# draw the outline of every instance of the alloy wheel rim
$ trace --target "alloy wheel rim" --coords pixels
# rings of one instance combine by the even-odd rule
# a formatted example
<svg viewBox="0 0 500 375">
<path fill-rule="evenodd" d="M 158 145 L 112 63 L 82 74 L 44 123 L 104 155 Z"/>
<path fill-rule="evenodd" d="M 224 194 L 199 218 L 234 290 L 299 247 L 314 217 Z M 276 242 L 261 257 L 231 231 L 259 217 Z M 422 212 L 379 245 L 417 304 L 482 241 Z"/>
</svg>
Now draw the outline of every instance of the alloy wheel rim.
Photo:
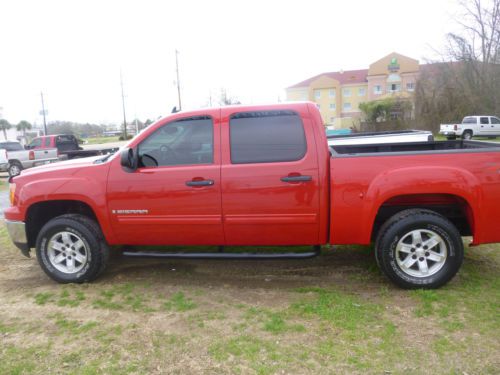
<svg viewBox="0 0 500 375">
<path fill-rule="evenodd" d="M 408 275 L 419 278 L 429 277 L 439 272 L 444 265 L 446 261 L 448 253 L 448 249 L 445 241 L 439 234 L 430 230 L 418 229 L 409 232 L 403 235 L 396 246 L 395 254 L 397 263 L 400 269 Z"/>
<path fill-rule="evenodd" d="M 14 175 L 18 175 L 20 172 L 20 170 L 18 166 L 16 165 L 14 165 L 10 167 L 10 174 L 16 176 Z"/>
<path fill-rule="evenodd" d="M 48 258 L 52 266 L 61 272 L 68 274 L 73 274 L 79 272 L 87 263 L 89 253 L 84 241 L 79 236 L 74 233 L 66 231 L 61 231 L 52 236 L 48 243 Z"/>
</svg>

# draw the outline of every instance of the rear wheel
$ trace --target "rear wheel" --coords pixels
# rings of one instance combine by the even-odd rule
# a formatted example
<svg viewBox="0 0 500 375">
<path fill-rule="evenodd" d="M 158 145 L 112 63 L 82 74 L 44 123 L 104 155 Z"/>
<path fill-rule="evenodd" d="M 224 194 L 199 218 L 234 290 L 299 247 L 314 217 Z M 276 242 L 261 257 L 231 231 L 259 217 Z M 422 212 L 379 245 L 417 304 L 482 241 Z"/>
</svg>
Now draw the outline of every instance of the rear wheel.
<svg viewBox="0 0 500 375">
<path fill-rule="evenodd" d="M 10 177 L 12 177 L 16 176 L 20 174 L 23 168 L 22 164 L 21 163 L 17 161 L 12 161 L 14 162 L 9 163 L 8 172 Z"/>
<path fill-rule="evenodd" d="M 473 135 L 472 131 L 468 130 L 467 130 L 463 132 L 462 137 L 465 140 L 471 140 Z"/>
<path fill-rule="evenodd" d="M 463 261 L 463 244 L 460 234 L 454 225 L 444 217 L 430 210 L 418 209 L 411 209 L 400 212 L 389 219 L 381 228 L 377 237 L 375 250 L 377 262 L 384 273 L 394 282 L 401 287 L 410 289 L 419 288 L 437 288 L 449 282 L 460 268 Z"/>
<path fill-rule="evenodd" d="M 109 248 L 106 243 L 99 227 L 96 222 L 86 216 L 72 214 L 56 217 L 43 226 L 37 238 L 36 250 L 38 262 L 46 274 L 54 280 L 63 283 L 79 283 L 91 281 L 98 277 L 105 267 L 109 256 Z"/>
</svg>

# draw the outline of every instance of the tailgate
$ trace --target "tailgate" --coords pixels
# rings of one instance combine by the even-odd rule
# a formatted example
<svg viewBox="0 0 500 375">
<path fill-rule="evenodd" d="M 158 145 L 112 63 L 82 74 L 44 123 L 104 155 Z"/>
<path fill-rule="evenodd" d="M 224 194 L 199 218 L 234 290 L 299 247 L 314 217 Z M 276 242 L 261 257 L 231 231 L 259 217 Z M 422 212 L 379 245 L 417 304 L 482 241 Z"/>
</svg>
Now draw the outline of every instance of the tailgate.
<svg viewBox="0 0 500 375">
<path fill-rule="evenodd" d="M 57 159 L 58 155 L 57 150 L 56 148 L 50 148 L 52 149 L 47 149 L 33 150 L 35 154 L 35 160 L 36 160 Z"/>
<path fill-rule="evenodd" d="M 451 131 L 456 131 L 455 126 L 455 124 L 441 124 L 440 127 L 440 131 L 442 132 L 446 131 L 453 132 Z"/>
</svg>

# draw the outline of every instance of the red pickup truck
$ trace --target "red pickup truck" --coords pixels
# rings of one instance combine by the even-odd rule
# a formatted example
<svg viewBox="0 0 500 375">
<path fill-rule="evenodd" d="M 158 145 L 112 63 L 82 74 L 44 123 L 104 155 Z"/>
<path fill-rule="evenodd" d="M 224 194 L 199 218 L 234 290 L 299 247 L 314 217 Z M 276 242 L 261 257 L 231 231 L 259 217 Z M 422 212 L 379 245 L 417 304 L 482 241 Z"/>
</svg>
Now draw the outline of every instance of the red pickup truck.
<svg viewBox="0 0 500 375">
<path fill-rule="evenodd" d="M 399 286 L 407 288 L 436 288 L 448 282 L 461 267 L 464 250 L 461 236 L 473 236 L 473 245 L 500 241 L 500 147 L 496 144 L 465 140 L 386 144 L 328 146 L 320 114 L 313 103 L 288 103 L 262 106 L 236 106 L 175 113 L 157 122 L 132 140 L 115 155 L 73 160 L 31 169 L 14 178 L 10 186 L 11 206 L 5 211 L 6 225 L 14 243 L 28 256 L 31 248 L 35 248 L 39 264 L 49 276 L 59 282 L 83 282 L 95 279 L 105 268 L 111 245 L 213 245 L 222 247 L 228 245 L 277 246 L 312 245 L 316 252 L 321 244 L 374 244 L 376 261 L 384 273 Z M 245 254 L 211 253 L 164 253 L 158 252 L 127 252 L 131 256 L 170 257 L 237 257 Z M 264 252 L 252 256 L 270 258 L 280 255 Z M 303 257 L 316 254 L 288 253 L 286 257 Z"/>
</svg>

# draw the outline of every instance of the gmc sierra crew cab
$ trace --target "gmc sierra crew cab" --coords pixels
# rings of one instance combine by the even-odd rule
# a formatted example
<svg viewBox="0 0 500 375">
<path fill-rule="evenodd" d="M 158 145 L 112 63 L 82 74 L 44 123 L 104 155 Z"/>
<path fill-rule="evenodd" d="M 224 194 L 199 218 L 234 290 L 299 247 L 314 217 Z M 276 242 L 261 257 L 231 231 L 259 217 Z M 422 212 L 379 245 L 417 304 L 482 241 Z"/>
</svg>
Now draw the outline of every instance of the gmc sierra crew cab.
<svg viewBox="0 0 500 375">
<path fill-rule="evenodd" d="M 303 257 L 315 255 L 321 244 L 374 244 L 375 259 L 383 272 L 394 282 L 403 288 L 434 288 L 444 285 L 456 274 L 462 264 L 464 251 L 462 236 L 473 236 L 472 245 L 500 242 L 500 147 L 491 143 L 461 140 L 385 144 L 328 145 L 320 113 L 314 104 L 306 102 L 259 106 L 234 106 L 175 113 L 153 124 L 113 155 L 67 161 L 23 171 L 10 185 L 11 207 L 5 211 L 6 225 L 13 241 L 27 257 L 31 248 L 35 248 L 39 264 L 51 279 L 64 283 L 92 281 L 104 270 L 112 245 L 129 245 L 124 248 L 160 245 L 212 245 L 221 247 L 217 253 L 166 253 L 159 251 L 127 251 L 125 255 L 153 257 L 249 257 L 272 258 L 280 256 Z M 311 245 L 315 251 L 308 253 L 275 253 L 245 254 L 223 253 L 223 246 L 282 246 Z"/>
</svg>

